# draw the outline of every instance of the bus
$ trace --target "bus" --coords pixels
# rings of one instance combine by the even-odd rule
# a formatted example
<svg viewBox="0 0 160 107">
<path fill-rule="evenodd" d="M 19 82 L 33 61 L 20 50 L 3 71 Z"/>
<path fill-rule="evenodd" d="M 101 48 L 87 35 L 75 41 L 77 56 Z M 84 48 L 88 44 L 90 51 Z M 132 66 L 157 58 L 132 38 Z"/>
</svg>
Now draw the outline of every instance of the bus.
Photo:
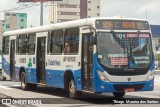
<svg viewBox="0 0 160 107">
<path fill-rule="evenodd" d="M 100 17 L 98 18 L 89 18 L 65 22 L 52 24 L 43 26 L 24 29 L 11 31 L 8 31 L 3 34 L 2 67 L 2 75 L 8 80 L 21 81 L 21 86 L 23 90 L 35 89 L 39 86 L 54 87 L 63 89 L 68 91 L 70 98 L 75 98 L 80 97 L 81 93 L 85 92 L 94 93 L 106 93 L 108 92 L 113 93 L 113 96 L 118 97 L 123 97 L 126 92 L 145 91 L 152 91 L 154 88 L 154 58 L 152 46 L 152 36 L 150 27 L 149 22 L 143 19 L 120 17 Z"/>
</svg>

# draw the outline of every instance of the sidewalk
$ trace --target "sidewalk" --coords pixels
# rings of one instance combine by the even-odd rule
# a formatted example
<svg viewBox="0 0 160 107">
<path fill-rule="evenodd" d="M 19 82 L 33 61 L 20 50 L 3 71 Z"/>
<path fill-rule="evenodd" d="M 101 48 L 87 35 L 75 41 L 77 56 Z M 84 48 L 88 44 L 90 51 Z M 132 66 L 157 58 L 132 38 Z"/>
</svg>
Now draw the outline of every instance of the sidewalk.
<svg viewBox="0 0 160 107">
<path fill-rule="evenodd" d="M 155 70 L 155 75 L 160 75 L 160 70 Z"/>
</svg>

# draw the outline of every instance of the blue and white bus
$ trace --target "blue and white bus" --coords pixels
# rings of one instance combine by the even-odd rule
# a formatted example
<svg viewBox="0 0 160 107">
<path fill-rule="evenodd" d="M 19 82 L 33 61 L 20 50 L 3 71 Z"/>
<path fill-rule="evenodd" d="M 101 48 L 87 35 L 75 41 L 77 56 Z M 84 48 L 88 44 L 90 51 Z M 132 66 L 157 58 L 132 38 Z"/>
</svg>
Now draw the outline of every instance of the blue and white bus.
<svg viewBox="0 0 160 107">
<path fill-rule="evenodd" d="M 93 18 L 83 19 L 37 27 L 5 32 L 3 35 L 3 44 L 2 67 L 2 75 L 7 79 L 15 80 L 21 82 L 21 86 L 23 90 L 36 89 L 38 85 L 61 88 L 68 90 L 70 98 L 75 98 L 80 96 L 82 92 L 101 93 L 112 92 L 115 97 L 123 97 L 126 92 L 141 91 L 152 91 L 154 88 L 154 58 L 151 39 L 152 38 L 150 26 L 147 20 L 131 18 L 115 17 L 103 17 L 101 18 Z"/>
</svg>

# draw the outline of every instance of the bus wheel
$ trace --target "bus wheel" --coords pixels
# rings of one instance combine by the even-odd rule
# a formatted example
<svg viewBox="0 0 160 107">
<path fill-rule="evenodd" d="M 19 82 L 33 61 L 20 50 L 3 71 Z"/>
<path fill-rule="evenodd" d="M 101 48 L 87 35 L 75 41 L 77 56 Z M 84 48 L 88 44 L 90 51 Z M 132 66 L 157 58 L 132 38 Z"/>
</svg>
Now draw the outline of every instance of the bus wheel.
<svg viewBox="0 0 160 107">
<path fill-rule="evenodd" d="M 26 80 L 26 75 L 23 71 L 21 74 L 21 86 L 23 90 L 28 90 L 29 89 L 29 85 Z"/>
<path fill-rule="evenodd" d="M 76 90 L 75 84 L 73 79 L 70 79 L 69 86 L 69 94 L 70 98 L 77 98 L 81 96 L 81 92 Z"/>
<path fill-rule="evenodd" d="M 125 92 L 113 92 L 114 97 L 115 97 L 119 98 L 124 96 L 125 94 Z"/>
<path fill-rule="evenodd" d="M 2 77 L 3 79 L 1 80 L 6 81 L 6 77 Z"/>
</svg>

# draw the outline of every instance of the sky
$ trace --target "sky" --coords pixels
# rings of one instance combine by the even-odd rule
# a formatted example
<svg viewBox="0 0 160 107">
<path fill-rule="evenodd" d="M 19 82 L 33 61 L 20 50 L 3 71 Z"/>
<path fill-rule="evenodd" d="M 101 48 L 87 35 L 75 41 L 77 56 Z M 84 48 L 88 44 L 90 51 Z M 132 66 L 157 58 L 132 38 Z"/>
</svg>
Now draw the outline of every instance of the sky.
<svg viewBox="0 0 160 107">
<path fill-rule="evenodd" d="M 108 17 L 117 16 L 122 16 L 135 18 L 139 18 L 146 19 L 148 20 L 150 24 L 155 25 L 160 25 L 160 9 L 159 11 L 160 4 L 160 0 L 101 0 L 100 7 L 100 16 Z M 26 9 L 14 11 L 9 11 L 12 12 L 18 12 L 27 13 L 28 15 L 28 24 L 27 22 L 28 27 L 33 26 L 39 26 L 40 24 L 40 7 L 38 3 L 37 4 L 32 4 L 30 3 L 26 4 L 22 3 L 18 3 L 18 0 L 0 0 L 0 15 L 0 20 L 4 19 L 3 12 L 1 12 L 2 11 L 19 7 L 25 7 L 25 5 L 32 6 L 32 7 Z M 46 6 L 44 6 L 44 25 L 49 24 L 48 22 L 49 18 L 48 13 L 48 7 Z"/>
</svg>

